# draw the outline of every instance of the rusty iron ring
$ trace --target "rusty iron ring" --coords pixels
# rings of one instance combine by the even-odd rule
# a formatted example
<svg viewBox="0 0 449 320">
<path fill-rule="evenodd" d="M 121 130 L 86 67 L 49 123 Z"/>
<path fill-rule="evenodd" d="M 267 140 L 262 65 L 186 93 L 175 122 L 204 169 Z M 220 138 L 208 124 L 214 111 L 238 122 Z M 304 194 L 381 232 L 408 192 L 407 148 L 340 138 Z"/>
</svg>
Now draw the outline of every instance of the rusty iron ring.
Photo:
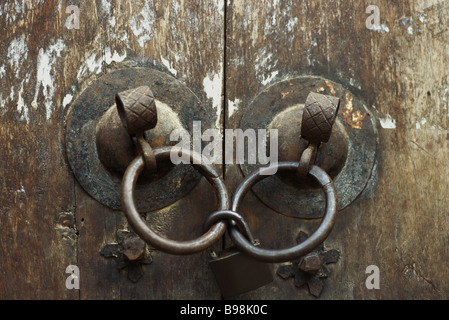
<svg viewBox="0 0 449 320">
<path fill-rule="evenodd" d="M 256 260 L 264 262 L 277 263 L 289 261 L 308 254 L 321 244 L 329 235 L 335 223 L 338 203 L 336 190 L 332 180 L 324 170 L 317 166 L 310 165 L 309 175 L 316 179 L 320 184 L 322 189 L 325 193 L 326 199 L 326 205 L 325 214 L 319 227 L 310 237 L 303 242 L 295 246 L 286 249 L 276 250 L 265 249 L 255 246 L 248 241 L 238 228 L 231 228 L 230 236 L 236 246 L 243 252 Z M 245 195 L 255 184 L 268 176 L 262 174 L 266 168 L 261 168 L 246 177 L 236 190 L 232 200 L 231 210 L 236 212 Z M 289 170 L 297 170 L 298 166 L 298 162 L 279 162 L 277 166 L 278 171 Z"/>
<path fill-rule="evenodd" d="M 375 174 L 377 170 L 379 139 L 376 117 L 372 116 L 375 112 L 358 96 L 340 84 L 325 78 L 309 76 L 294 77 L 277 82 L 262 91 L 249 102 L 247 106 L 232 116 L 239 120 L 237 127 L 244 131 L 251 128 L 279 129 L 279 137 L 287 141 L 295 141 L 295 143 L 279 143 L 279 161 L 299 161 L 300 157 L 297 151 L 304 150 L 307 146 L 306 139 L 297 139 L 302 136 L 301 126 L 297 126 L 296 112 L 302 112 L 305 106 L 297 103 L 306 100 L 311 90 L 327 95 L 333 95 L 341 99 L 340 110 L 335 122 L 332 134 L 328 143 L 323 144 L 318 153 L 316 165 L 326 170 L 331 177 L 337 190 L 338 200 L 338 211 L 342 212 L 363 195 L 365 191 L 370 192 L 375 186 Z M 275 213 L 295 218 L 308 219 L 322 219 L 324 212 L 325 200 L 320 189 L 313 186 L 308 187 L 304 180 L 299 181 L 300 187 L 295 182 L 297 174 L 288 172 L 286 174 L 274 175 L 261 181 L 251 189 L 254 195 Z M 239 166 L 244 178 L 265 164 L 260 163 L 252 164 L 245 162 Z M 326 160 L 328 157 L 340 161 L 331 163 Z M 360 112 L 360 117 L 352 121 L 352 116 Z"/>
<path fill-rule="evenodd" d="M 228 222 L 230 223 L 229 228 L 235 227 L 239 228 L 239 231 L 242 232 L 251 243 L 256 244 L 256 243 L 247 223 L 245 219 L 238 213 L 234 211 L 228 210 L 221 210 L 211 213 L 213 214 L 209 215 L 204 224 L 205 229 L 207 230 L 215 223 L 221 220 Z"/>
<path fill-rule="evenodd" d="M 133 230 L 146 242 L 155 248 L 168 253 L 182 255 L 197 253 L 211 246 L 222 237 L 226 230 L 226 223 L 222 221 L 216 223 L 205 233 L 201 236 L 193 240 L 183 241 L 177 241 L 165 238 L 154 232 L 146 223 L 138 211 L 134 199 L 134 193 L 137 180 L 145 165 L 143 156 L 137 156 L 130 164 L 126 170 L 122 181 L 121 190 L 121 196 L 123 209 L 126 217 Z M 190 162 L 208 181 L 214 188 L 218 198 L 219 210 L 227 210 L 229 207 L 229 198 L 227 189 L 223 181 L 216 171 L 213 165 L 203 162 L 200 154 L 189 150 L 183 149 L 183 154 L 188 155 Z M 154 149 L 154 154 L 158 161 L 169 159 L 174 146 Z"/>
<path fill-rule="evenodd" d="M 166 112 L 158 122 L 164 126 L 146 131 L 146 139 L 152 143 L 154 149 L 175 144 L 169 140 L 170 132 L 176 128 L 183 128 L 191 133 L 193 120 L 201 121 L 204 127 L 214 126 L 216 115 L 183 83 L 170 75 L 155 68 L 155 66 L 147 61 L 138 61 L 136 67 L 130 67 L 126 64 L 117 64 L 118 69 L 112 70 L 91 83 L 65 109 L 65 146 L 68 162 L 76 180 L 89 197 L 114 210 L 123 211 L 120 196 L 123 173 L 135 156 L 136 148 L 126 129 L 122 125 L 118 114 L 104 119 L 108 120 L 102 123 L 102 119 L 111 110 L 118 113 L 113 103 L 117 93 L 144 85 L 150 87 L 156 99 Z M 172 166 L 171 162 L 164 174 L 158 175 L 159 169 L 163 171 L 162 164 L 155 173 L 145 171 L 140 177 L 135 191 L 136 203 L 140 212 L 145 213 L 162 209 L 182 199 L 198 185 L 202 179 L 202 175 L 192 166 Z M 111 118 L 118 120 L 115 126 L 120 137 L 115 141 L 107 136 Z M 100 150 L 98 131 L 101 127 L 106 142 L 106 148 Z M 126 155 L 119 160 L 115 157 L 121 153 L 120 148 L 126 149 Z M 80 87 L 81 83 L 76 83 L 76 88 Z M 160 137 L 159 143 L 153 140 Z M 102 158 L 106 154 L 108 158 Z"/>
</svg>

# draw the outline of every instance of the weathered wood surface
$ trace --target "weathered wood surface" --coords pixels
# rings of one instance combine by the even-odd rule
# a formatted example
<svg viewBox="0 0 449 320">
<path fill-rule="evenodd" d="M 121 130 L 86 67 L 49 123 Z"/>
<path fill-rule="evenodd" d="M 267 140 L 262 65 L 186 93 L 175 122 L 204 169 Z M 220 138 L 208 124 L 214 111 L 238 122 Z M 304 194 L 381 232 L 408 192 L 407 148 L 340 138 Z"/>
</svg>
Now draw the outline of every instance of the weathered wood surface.
<svg viewBox="0 0 449 320">
<path fill-rule="evenodd" d="M 123 215 L 104 207 L 88 196 L 77 183 L 66 160 L 64 141 L 64 117 L 70 104 L 89 82 L 127 62 L 129 67 L 147 59 L 186 83 L 217 115 L 217 128 L 236 128 L 241 113 L 255 96 L 274 82 L 305 74 L 322 76 L 343 84 L 367 103 L 377 120 L 379 142 L 376 169 L 366 191 L 350 208 L 340 213 L 335 227 L 325 246 L 341 250 L 340 262 L 329 266 L 331 273 L 321 299 L 448 299 L 447 273 L 449 221 L 446 214 L 447 178 L 449 73 L 448 20 L 449 4 L 439 0 L 402 1 L 394 4 L 385 0 L 374 0 L 370 3 L 350 1 L 204 1 L 200 3 L 189 1 L 72 1 L 80 10 L 80 29 L 67 29 L 65 25 L 67 2 L 58 0 L 20 1 L 8 0 L 0 3 L 0 58 L 0 161 L 2 168 L 0 204 L 0 299 L 105 299 L 196 298 L 219 299 L 220 295 L 207 266 L 208 252 L 183 258 L 153 252 L 153 264 L 144 267 L 144 275 L 136 285 L 127 279 L 126 270 L 118 272 L 113 258 L 106 259 L 98 253 L 105 244 L 116 242 L 116 231 L 128 228 Z M 300 228 L 311 232 L 318 222 L 289 219 L 273 212 L 249 194 L 242 208 L 256 236 L 272 247 L 289 246 Z M 203 181 L 188 197 L 156 214 L 155 225 L 162 222 L 167 236 L 190 236 L 201 231 L 200 223 L 213 206 L 210 187 Z M 241 297 L 271 299 L 312 299 L 304 288 L 296 289 L 292 281 L 277 278 L 274 283 Z M 71 264 L 79 265 L 81 274 L 80 290 L 67 290 L 65 268 Z M 380 290 L 367 290 L 365 268 L 377 264 L 381 274 Z M 366 29 L 366 7 L 372 3 L 380 8 L 380 27 L 376 30 Z M 225 172 L 227 183 L 232 191 L 242 178 L 238 166 L 228 165 Z M 186 224 L 198 228 L 193 231 L 181 228 Z M 184 215 L 189 208 L 193 215 Z M 199 199 L 209 199 L 204 205 Z"/>
<path fill-rule="evenodd" d="M 227 8 L 226 75 L 227 127 L 236 127 L 242 111 L 258 93 L 277 81 L 306 74 L 321 76 L 342 84 L 363 99 L 373 111 L 378 127 L 379 146 L 375 173 L 364 194 L 350 207 L 339 215 L 336 226 L 326 242 L 326 247 L 341 250 L 339 263 L 328 265 L 332 272 L 326 283 L 321 299 L 447 299 L 449 284 L 447 280 L 448 240 L 447 194 L 448 186 L 446 161 L 448 152 L 448 71 L 446 67 L 449 57 L 447 16 L 449 5 L 444 1 L 403 1 L 396 3 L 385 1 L 358 2 L 354 1 L 266 1 L 248 2 L 236 0 Z M 283 217 L 260 204 L 257 199 L 248 197 L 247 204 L 243 207 L 258 237 L 268 246 L 290 246 L 299 228 L 313 231 L 317 222 L 296 221 Z M 276 283 L 244 297 L 285 299 L 310 298 L 306 288 L 296 289 L 292 280 L 277 279 Z M 367 290 L 365 269 L 370 265 L 377 265 L 380 270 L 380 290 Z M 380 26 L 375 30 L 368 30 L 366 25 L 368 5 L 377 5 L 380 10 Z M 226 176 L 230 184 L 236 185 L 242 176 L 237 167 L 226 167 Z"/>
<path fill-rule="evenodd" d="M 113 258 L 105 259 L 99 252 L 106 243 L 117 243 L 116 231 L 129 228 L 122 213 L 109 210 L 88 196 L 73 177 L 65 156 L 64 133 L 65 115 L 69 106 L 90 82 L 120 65 L 139 65 L 139 61 L 149 61 L 184 82 L 217 116 L 217 126 L 222 127 L 222 97 L 224 22 L 223 2 L 207 1 L 199 3 L 179 1 L 73 1 L 69 3 L 62 1 L 3 1 L 0 7 L 1 44 L 0 85 L 0 111 L 1 115 L 0 138 L 2 169 L 0 207 L 0 228 L 2 235 L 0 242 L 0 298 L 90 299 L 219 298 L 220 294 L 208 268 L 209 252 L 186 257 L 179 257 L 153 252 L 153 263 L 144 267 L 144 276 L 136 285 L 128 280 L 126 270 L 118 271 Z M 154 225 L 163 227 L 161 232 L 176 239 L 189 239 L 202 233 L 202 222 L 215 205 L 212 189 L 204 180 L 192 193 L 193 198 L 186 199 L 156 214 Z M 72 263 L 80 268 L 80 290 L 67 290 L 65 269 Z M 69 4 L 79 7 L 79 28 L 68 29 L 65 24 L 73 12 L 65 13 Z M 203 203 L 197 201 L 196 197 L 204 199 Z"/>
</svg>

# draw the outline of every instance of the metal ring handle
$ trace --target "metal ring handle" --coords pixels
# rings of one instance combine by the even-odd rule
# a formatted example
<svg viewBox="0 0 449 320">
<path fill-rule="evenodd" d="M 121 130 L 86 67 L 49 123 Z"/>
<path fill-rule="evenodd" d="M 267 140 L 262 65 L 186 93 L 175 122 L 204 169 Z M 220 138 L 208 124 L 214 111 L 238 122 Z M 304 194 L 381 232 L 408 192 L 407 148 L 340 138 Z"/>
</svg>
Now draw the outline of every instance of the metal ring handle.
<svg viewBox="0 0 449 320">
<path fill-rule="evenodd" d="M 230 234 L 231 238 L 236 246 L 243 252 L 253 258 L 260 261 L 275 263 L 290 261 L 307 254 L 312 251 L 322 243 L 327 238 L 331 231 L 336 220 L 337 208 L 337 194 L 333 183 L 331 179 L 324 170 L 312 164 L 308 173 L 319 182 L 326 196 L 326 205 L 325 214 L 319 228 L 305 241 L 295 246 L 286 249 L 276 250 L 265 249 L 255 246 L 248 241 L 237 228 L 232 228 Z M 245 194 L 259 181 L 267 177 L 267 175 L 262 175 L 263 171 L 268 168 L 261 168 L 248 176 L 238 187 L 233 197 L 231 211 L 237 211 L 240 204 Z M 298 162 L 279 162 L 277 166 L 278 171 L 289 170 L 297 170 L 298 166 Z"/>
<path fill-rule="evenodd" d="M 137 156 L 130 164 L 125 172 L 122 183 L 121 190 L 122 206 L 127 219 L 134 231 L 146 242 L 155 248 L 164 251 L 168 253 L 181 255 L 197 253 L 209 247 L 222 237 L 226 230 L 226 223 L 221 221 L 212 226 L 208 231 L 201 236 L 193 240 L 183 241 L 177 241 L 165 238 L 154 232 L 146 223 L 137 210 L 134 199 L 134 192 L 136 183 L 139 175 L 145 167 L 143 156 Z M 202 173 L 215 190 L 218 198 L 219 210 L 227 210 L 229 207 L 229 198 L 227 190 L 224 183 L 212 165 L 204 164 L 199 153 L 183 149 L 182 152 L 190 157 L 190 163 Z M 159 160 L 164 160 L 169 159 L 173 146 L 154 149 L 155 157 Z"/>
<path fill-rule="evenodd" d="M 241 215 L 234 211 L 228 210 L 217 211 L 212 213 L 206 220 L 204 224 L 205 228 L 208 229 L 215 223 L 220 220 L 229 221 L 230 225 L 229 228 L 235 227 L 239 228 L 240 232 L 243 232 L 248 240 L 255 245 L 255 241 L 251 233 L 248 225 L 244 218 Z"/>
</svg>

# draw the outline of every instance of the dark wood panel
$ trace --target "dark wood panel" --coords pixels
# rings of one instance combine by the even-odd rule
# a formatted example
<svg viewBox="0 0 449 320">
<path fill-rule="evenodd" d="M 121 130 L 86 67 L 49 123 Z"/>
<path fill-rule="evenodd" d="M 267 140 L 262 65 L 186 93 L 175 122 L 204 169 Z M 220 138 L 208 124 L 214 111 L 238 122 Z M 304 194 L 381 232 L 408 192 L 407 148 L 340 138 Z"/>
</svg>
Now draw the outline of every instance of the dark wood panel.
<svg viewBox="0 0 449 320">
<path fill-rule="evenodd" d="M 130 67 L 149 64 L 176 77 L 186 84 L 216 116 L 216 125 L 222 129 L 222 97 L 224 25 L 223 2 L 208 1 L 197 4 L 181 1 L 150 2 L 146 1 L 71 1 L 79 10 L 79 28 L 66 28 L 65 23 L 73 12 L 65 13 L 68 6 L 64 1 L 47 0 L 34 2 L 4 1 L 0 6 L 0 26 L 4 31 L 0 37 L 0 62 L 1 165 L 6 169 L 1 179 L 1 223 L 2 239 L 0 246 L 0 296 L 4 298 L 87 299 L 220 298 L 219 293 L 208 268 L 209 251 L 188 257 L 174 257 L 153 251 L 153 264 L 144 267 L 144 277 L 136 284 L 127 279 L 127 270 L 118 271 L 113 258 L 105 258 L 99 252 L 105 244 L 116 242 L 116 231 L 129 228 L 121 212 L 115 212 L 94 201 L 77 183 L 66 160 L 64 134 L 66 113 L 71 104 L 90 82 L 120 65 Z M 158 215 L 169 214 L 172 220 L 166 221 L 167 236 L 179 236 L 186 226 L 185 237 L 202 231 L 202 222 L 209 211 L 214 209 L 215 201 L 209 186 L 204 181 L 192 193 L 193 199 L 181 201 Z M 67 290 L 65 268 L 72 263 L 80 268 L 80 290 Z M 186 215 L 186 209 L 194 216 Z"/>
<path fill-rule="evenodd" d="M 447 260 L 447 222 L 445 200 L 448 187 L 445 162 L 447 151 L 447 97 L 448 73 L 445 65 L 449 58 L 447 48 L 447 23 L 443 13 L 449 9 L 444 1 L 404 1 L 394 4 L 387 1 L 358 2 L 350 1 L 270 1 L 247 2 L 236 0 L 230 3 L 227 12 L 226 83 L 227 127 L 238 128 L 241 115 L 252 99 L 275 82 L 302 75 L 317 75 L 340 83 L 366 102 L 376 120 L 379 145 L 374 173 L 364 193 L 347 209 L 339 214 L 335 228 L 325 243 L 326 247 L 341 250 L 341 257 L 337 263 L 329 266 L 332 274 L 324 281 L 326 286 L 320 298 L 325 299 L 394 299 L 447 298 L 448 287 L 443 260 Z M 267 246 L 293 245 L 294 234 L 300 229 L 312 230 L 317 221 L 298 221 L 286 218 L 263 205 L 256 197 L 250 196 L 242 207 L 254 231 Z M 275 283 L 245 296 L 252 298 L 298 299 L 311 297 L 305 288 L 295 289 L 292 280 L 276 279 Z M 367 290 L 365 268 L 376 264 L 380 270 L 380 290 Z M 380 11 L 380 26 L 375 30 L 369 30 L 366 26 L 368 5 L 376 5 Z M 226 175 L 229 184 L 235 188 L 243 176 L 238 166 L 227 166 Z"/>
<path fill-rule="evenodd" d="M 96 8 L 100 23 L 98 47 L 114 56 L 115 52 L 121 65 L 134 67 L 149 64 L 178 78 L 199 96 L 209 109 L 215 109 L 212 113 L 217 115 L 216 124 L 221 127 L 222 110 L 221 105 L 221 90 L 223 38 L 223 23 L 222 8 L 213 2 L 199 5 L 183 5 L 183 2 L 157 2 L 135 1 L 132 6 L 125 2 L 96 1 Z M 107 259 L 99 253 L 106 244 L 117 243 L 117 232 L 131 231 L 123 214 L 103 207 L 78 188 L 76 200 L 79 231 L 79 267 L 90 271 L 85 275 L 86 289 L 81 291 L 81 299 L 156 299 L 219 298 L 220 294 L 208 268 L 209 251 L 190 256 L 174 256 L 149 248 L 147 254 L 152 264 L 142 266 L 143 276 L 135 283 L 129 280 L 130 266 L 118 271 L 115 258 Z M 159 233 L 167 237 L 179 240 L 193 239 L 203 233 L 202 224 L 208 211 L 213 211 L 215 207 L 214 192 L 204 180 L 187 197 L 164 209 L 147 214 L 148 223 Z"/>
<path fill-rule="evenodd" d="M 153 263 L 143 266 L 144 274 L 136 284 L 128 279 L 128 269 L 118 270 L 114 258 L 106 258 L 99 253 L 104 246 L 117 241 L 117 231 L 129 229 L 122 213 L 110 210 L 89 197 L 77 183 L 66 160 L 64 141 L 64 124 L 67 108 L 93 80 L 122 65 L 135 66 L 149 63 L 181 80 L 216 114 L 216 128 L 238 128 L 240 115 L 256 95 L 278 81 L 305 74 L 321 76 L 342 84 L 366 103 L 376 120 L 379 142 L 375 170 L 366 190 L 351 207 L 340 213 L 335 228 L 326 242 L 326 248 L 341 250 L 340 261 L 329 266 L 331 274 L 325 281 L 322 299 L 386 299 L 447 298 L 448 286 L 446 275 L 448 219 L 446 214 L 447 174 L 449 77 L 446 66 L 449 60 L 447 15 L 449 7 L 444 1 L 403 1 L 398 3 L 382 0 L 369 2 L 325 1 L 226 1 L 206 1 L 199 4 L 188 1 L 72 1 L 80 10 L 80 29 L 66 29 L 66 3 L 54 0 L 17 2 L 10 0 L 0 4 L 0 86 L 0 162 L 2 166 L 0 205 L 0 297 L 6 299 L 142 299 L 221 298 L 207 265 L 211 249 L 197 255 L 177 257 L 152 250 Z M 199 233 L 205 216 L 215 208 L 212 191 L 203 180 L 185 199 L 149 216 L 148 222 L 170 237 L 191 237 Z M 267 208 L 253 194 L 249 194 L 241 209 L 262 244 L 274 248 L 290 245 L 300 230 L 311 233 L 319 222 L 288 218 Z M 273 283 L 240 298 L 311 299 L 305 288 L 297 289 L 292 281 L 276 277 Z M 80 290 L 67 290 L 65 269 L 70 263 L 80 266 Z M 365 268 L 373 264 L 380 268 L 381 290 L 367 290 Z M 366 29 L 366 8 L 372 4 L 380 8 L 380 26 L 375 30 Z M 225 171 L 226 182 L 232 192 L 243 177 L 238 165 L 228 165 Z"/>
</svg>

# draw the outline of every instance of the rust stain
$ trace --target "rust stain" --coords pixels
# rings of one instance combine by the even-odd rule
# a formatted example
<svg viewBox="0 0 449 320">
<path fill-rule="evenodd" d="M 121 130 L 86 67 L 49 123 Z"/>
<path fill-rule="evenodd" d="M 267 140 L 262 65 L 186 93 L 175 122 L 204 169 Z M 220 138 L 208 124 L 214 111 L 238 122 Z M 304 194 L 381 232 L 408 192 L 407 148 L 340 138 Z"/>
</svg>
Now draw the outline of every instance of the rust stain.
<svg viewBox="0 0 449 320">
<path fill-rule="evenodd" d="M 343 115 L 344 115 L 345 122 L 349 124 L 352 128 L 357 129 L 362 129 L 363 127 L 363 122 L 365 119 L 367 115 L 366 113 L 362 114 L 363 113 L 359 110 L 354 111 L 353 108 L 353 98 L 350 94 L 346 92 L 345 95 L 345 104 L 344 111 Z"/>
<path fill-rule="evenodd" d="M 333 85 L 334 84 L 328 81 L 325 81 L 325 83 L 328 87 L 329 88 L 332 95 L 335 95 L 335 91 Z"/>
<path fill-rule="evenodd" d="M 282 98 L 283 99 L 285 99 L 291 92 L 292 91 L 288 91 L 286 92 L 281 92 Z"/>
<path fill-rule="evenodd" d="M 319 87 L 318 85 L 317 89 L 316 89 L 318 93 L 328 92 L 332 95 L 335 96 L 335 91 L 333 83 L 329 81 L 324 81 L 324 85 L 322 81 L 321 80 Z M 327 86 L 328 90 L 326 88 Z"/>
</svg>

